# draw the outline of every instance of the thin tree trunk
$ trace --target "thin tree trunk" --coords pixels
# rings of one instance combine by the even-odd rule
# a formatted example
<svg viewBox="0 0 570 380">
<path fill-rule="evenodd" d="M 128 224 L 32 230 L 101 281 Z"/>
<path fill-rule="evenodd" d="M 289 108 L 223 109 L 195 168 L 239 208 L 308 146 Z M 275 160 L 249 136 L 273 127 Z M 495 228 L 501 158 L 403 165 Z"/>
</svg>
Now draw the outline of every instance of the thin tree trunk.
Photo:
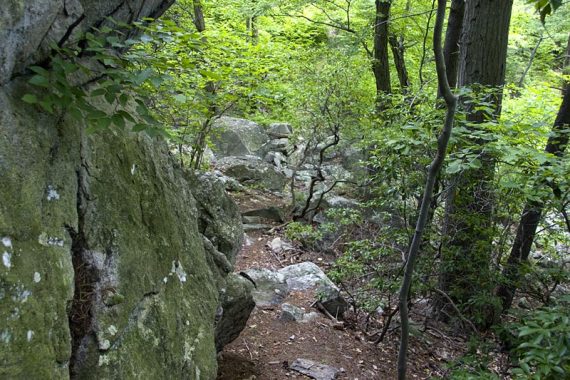
<svg viewBox="0 0 570 380">
<path fill-rule="evenodd" d="M 401 90 L 402 94 L 406 94 L 410 85 L 409 78 L 404 57 L 405 51 L 403 36 L 397 37 L 392 34 L 389 37 L 389 42 L 393 56 L 395 67 L 397 72 Z"/>
<path fill-rule="evenodd" d="M 535 46 L 532 51 L 527 65 L 517 84 L 517 87 L 523 87 L 526 76 L 531 67 L 535 57 L 538 49 L 543 40 L 543 36 L 541 35 Z"/>
<path fill-rule="evenodd" d="M 457 100 L 452 93 L 447 79 L 443 52 L 441 45 L 441 37 L 445 16 L 446 0 L 438 0 L 436 22 L 434 32 L 433 45 L 436 61 L 436 67 L 439 87 L 442 91 L 447 107 L 447 111 L 444 126 L 438 140 L 438 146 L 437 153 L 430 165 L 415 231 L 409 250 L 403 279 L 399 297 L 399 303 L 401 322 L 401 336 L 398 360 L 398 380 L 406 380 L 407 351 L 409 332 L 408 300 L 414 269 L 415 262 L 418 255 L 424 229 L 427 221 L 435 183 L 444 161 L 449 140 L 451 135 Z"/>
<path fill-rule="evenodd" d="M 391 94 L 391 88 L 389 68 L 388 49 L 388 25 L 391 3 L 391 1 L 379 0 L 375 0 L 375 4 L 376 14 L 374 28 L 374 47 L 372 65 L 372 70 L 375 78 L 377 101 L 377 108 L 382 111 L 385 107 L 382 97 L 387 94 Z"/>
<path fill-rule="evenodd" d="M 253 15 L 253 16 L 247 18 L 246 21 L 247 38 L 253 45 L 257 45 L 259 35 L 259 31 L 257 25 L 257 16 Z"/>
<path fill-rule="evenodd" d="M 511 306 L 515 293 L 520 284 L 521 278 L 521 268 L 528 259 L 535 236 L 537 228 L 541 218 L 544 207 L 544 203 L 539 201 L 528 201 L 524 208 L 511 251 L 506 265 L 503 270 L 504 283 L 499 286 L 496 293 L 501 299 L 503 312 L 507 311 Z M 566 81 L 563 90 L 563 100 L 558 113 L 545 149 L 546 153 L 551 154 L 561 159 L 567 146 L 569 137 L 568 130 L 570 126 L 570 81 Z M 536 185 L 539 187 L 550 186 L 558 198 L 560 191 L 555 183 L 544 181 Z M 565 69 L 570 68 L 570 37 L 569 37 L 565 63 Z M 542 167 L 550 165 L 546 163 Z"/>
<path fill-rule="evenodd" d="M 460 39 L 463 23 L 465 8 L 465 0 L 452 0 L 450 7 L 450 11 L 446 33 L 444 48 L 444 55 L 446 66 L 446 71 L 450 87 L 455 88 L 457 84 L 458 70 L 458 64 L 460 48 Z"/>
</svg>

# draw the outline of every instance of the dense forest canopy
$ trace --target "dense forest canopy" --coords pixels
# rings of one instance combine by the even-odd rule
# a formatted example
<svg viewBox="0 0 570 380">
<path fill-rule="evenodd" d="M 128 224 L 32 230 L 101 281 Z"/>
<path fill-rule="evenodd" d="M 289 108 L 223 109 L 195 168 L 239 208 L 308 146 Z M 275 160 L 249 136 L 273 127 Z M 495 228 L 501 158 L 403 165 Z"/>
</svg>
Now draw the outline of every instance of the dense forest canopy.
<svg viewBox="0 0 570 380">
<path fill-rule="evenodd" d="M 32 67 L 31 85 L 52 91 L 27 93 L 23 99 L 55 114 L 65 109 L 74 117 L 88 120 L 93 133 L 112 133 L 114 128 L 130 128 L 166 138 L 180 166 L 208 170 L 213 126 L 221 116 L 239 117 L 267 125 L 273 122 L 287 122 L 293 127 L 292 144 L 320 152 L 321 160 L 312 160 L 314 173 L 307 188 L 291 187 L 291 221 L 287 227 L 288 236 L 316 249 L 324 249 L 323 240 L 335 230 L 341 242 L 332 249 L 336 261 L 329 275 L 349 293 L 353 307 L 371 313 L 381 306 L 390 318 L 422 298 L 430 299 L 431 317 L 452 326 L 455 332 L 490 339 L 490 330 L 505 344 L 513 359 L 512 377 L 550 379 L 570 377 L 569 271 L 570 253 L 570 163 L 566 150 L 570 125 L 569 53 L 570 5 L 557 1 L 505 1 L 473 0 L 448 2 L 442 39 L 447 81 L 459 105 L 449 122 L 455 124 L 440 172 L 433 171 L 433 190 L 423 194 L 449 104 L 437 69 L 433 47 L 438 1 L 306 0 L 287 1 L 255 0 L 179 0 L 158 20 L 139 20 L 134 26 L 120 23 L 89 32 L 78 48 L 55 47 L 50 65 Z M 400 287 L 422 200 L 429 199 L 417 247 L 419 253 L 409 293 L 398 306 Z M 360 200 L 364 207 L 330 213 L 324 223 L 313 221 L 323 193 L 334 191 Z M 322 156 L 346 156 L 354 162 L 350 180 L 331 178 L 322 169 Z M 458 365 L 452 378 L 494 378 L 483 369 L 469 370 Z M 89 86 L 75 87 L 80 73 L 89 73 Z M 97 57 L 98 65 L 84 65 L 83 57 Z M 297 170 L 307 162 L 301 158 Z M 115 107 L 99 107 L 102 102 Z"/>
</svg>

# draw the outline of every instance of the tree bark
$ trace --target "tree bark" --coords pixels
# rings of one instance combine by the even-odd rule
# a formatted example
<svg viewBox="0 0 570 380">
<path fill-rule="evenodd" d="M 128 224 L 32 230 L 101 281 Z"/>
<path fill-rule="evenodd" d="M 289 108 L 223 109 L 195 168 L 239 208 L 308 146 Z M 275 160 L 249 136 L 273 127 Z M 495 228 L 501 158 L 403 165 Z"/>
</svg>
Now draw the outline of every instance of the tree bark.
<svg viewBox="0 0 570 380">
<path fill-rule="evenodd" d="M 197 31 L 201 33 L 205 31 L 205 22 L 202 5 L 201 0 L 193 0 L 193 4 L 194 16 L 193 21 Z"/>
<path fill-rule="evenodd" d="M 475 137 L 470 140 L 471 150 L 479 159 L 480 168 L 467 168 L 457 177 L 448 197 L 446 230 L 449 241 L 443 250 L 439 288 L 449 295 L 458 306 L 465 305 L 476 296 L 492 297 L 495 279 L 490 272 L 493 232 L 493 184 L 495 165 L 494 158 L 484 150 L 485 140 Z M 479 132 L 484 132 L 488 119 L 497 120 L 501 112 L 502 90 L 504 83 L 508 35 L 512 4 L 512 0 L 472 0 L 466 2 L 462 35 L 460 44 L 458 86 L 469 87 L 476 93 L 480 90 L 484 90 L 482 100 L 493 107 L 490 114 L 475 108 L 477 102 L 463 102 L 462 106 L 466 114 L 466 127 L 472 131 L 474 137 Z M 436 312 L 441 317 L 448 315 L 448 301 L 440 296 L 436 301 Z M 465 311 L 468 316 L 478 313 L 488 314 L 484 307 L 492 307 L 491 303 L 482 302 Z"/>
<path fill-rule="evenodd" d="M 511 307 L 514 295 L 522 279 L 521 272 L 522 265 L 527 262 L 544 207 L 544 202 L 536 201 L 527 201 L 522 214 L 511 251 L 506 264 L 503 270 L 504 283 L 499 286 L 496 293 L 500 297 L 502 305 L 502 311 L 505 312 Z M 563 157 L 569 138 L 568 129 L 570 126 L 570 81 L 565 81 L 563 89 L 563 100 L 553 126 L 551 135 L 548 139 L 545 152 L 555 156 L 560 159 Z M 551 187 L 557 197 L 559 191 L 555 183 L 543 181 L 536 186 L 547 186 Z M 570 70 L 570 35 L 566 53 L 565 68 Z M 543 167 L 548 166 L 550 163 L 544 163 Z"/>
<path fill-rule="evenodd" d="M 460 38 L 463 25 L 465 6 L 465 0 L 452 0 L 450 7 L 450 11 L 446 33 L 444 48 L 444 55 L 446 67 L 446 71 L 450 87 L 455 88 L 457 84 L 459 55 L 460 49 Z"/>
<path fill-rule="evenodd" d="M 397 72 L 401 90 L 402 94 L 406 94 L 410 85 L 409 78 L 404 57 L 405 51 L 403 36 L 397 37 L 392 34 L 389 37 L 389 42 L 393 56 L 395 67 Z"/>
<path fill-rule="evenodd" d="M 258 41 L 259 35 L 259 31 L 257 23 L 257 16 L 255 15 L 251 15 L 253 16 L 247 17 L 246 21 L 247 39 L 254 45 L 256 45 Z"/>
<path fill-rule="evenodd" d="M 374 46 L 372 66 L 372 70 L 375 78 L 377 101 L 377 106 L 380 111 L 384 108 L 383 101 L 383 96 L 392 92 L 391 87 L 389 68 L 388 47 L 388 25 L 391 3 L 391 1 L 379 0 L 375 0 L 376 14 L 374 28 Z"/>
<path fill-rule="evenodd" d="M 434 31 L 433 45 L 436 61 L 436 67 L 438 79 L 438 83 L 447 106 L 447 112 L 443 129 L 438 139 L 438 146 L 437 153 L 430 165 L 415 231 L 410 247 L 399 297 L 399 305 L 401 321 L 401 336 L 398 360 L 398 380 L 405 380 L 406 376 L 408 339 L 409 333 L 408 300 L 414 269 L 415 261 L 419 253 L 419 249 L 422 241 L 422 236 L 428 218 L 435 182 L 443 164 L 452 130 L 457 100 L 452 93 L 447 80 L 443 51 L 441 45 L 441 37 L 445 15 L 446 0 L 438 0 L 436 20 Z"/>
</svg>

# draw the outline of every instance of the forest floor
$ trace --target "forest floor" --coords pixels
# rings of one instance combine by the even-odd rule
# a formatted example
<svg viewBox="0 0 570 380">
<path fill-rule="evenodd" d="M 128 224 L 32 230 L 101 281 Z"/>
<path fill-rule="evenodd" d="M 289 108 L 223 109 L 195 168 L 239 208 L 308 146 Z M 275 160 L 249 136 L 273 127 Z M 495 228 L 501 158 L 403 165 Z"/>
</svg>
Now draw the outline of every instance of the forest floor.
<svg viewBox="0 0 570 380">
<path fill-rule="evenodd" d="M 341 325 L 320 313 L 318 318 L 307 323 L 280 320 L 281 307 L 271 308 L 254 308 L 246 327 L 235 341 L 225 347 L 219 356 L 219 371 L 218 380 L 254 380 L 305 379 L 309 378 L 289 368 L 290 364 L 298 358 L 307 359 L 339 369 L 338 379 L 364 380 L 369 379 L 395 379 L 399 337 L 398 328 L 392 328 L 379 345 L 374 343 L 382 328 L 382 321 L 379 317 L 376 324 L 368 322 L 367 330 L 360 315 L 349 315 Z M 454 337 L 444 332 L 445 326 L 431 327 L 411 338 L 409 350 L 408 374 L 411 379 L 443 378 L 450 374 L 449 364 L 467 351 L 466 339 Z M 288 265 L 309 261 L 318 265 L 326 272 L 335 258 L 328 255 L 299 248 L 277 255 L 268 246 L 275 237 L 283 237 L 283 228 L 276 227 L 270 230 L 247 232 L 248 240 L 237 257 L 235 272 L 253 268 L 265 268 L 277 270 Z M 231 194 L 243 211 L 257 207 L 283 205 L 285 201 L 269 193 L 253 190 Z M 312 306 L 316 296 L 309 292 L 291 292 L 284 302 L 300 307 L 307 312 L 316 311 Z"/>
</svg>

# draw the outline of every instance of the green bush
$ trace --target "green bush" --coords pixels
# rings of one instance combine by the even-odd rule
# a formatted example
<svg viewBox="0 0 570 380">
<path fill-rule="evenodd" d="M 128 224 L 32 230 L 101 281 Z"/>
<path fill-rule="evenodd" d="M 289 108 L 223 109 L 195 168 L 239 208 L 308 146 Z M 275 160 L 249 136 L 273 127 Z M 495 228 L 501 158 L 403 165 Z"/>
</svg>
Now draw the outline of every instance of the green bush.
<svg viewBox="0 0 570 380">
<path fill-rule="evenodd" d="M 516 379 L 539 379 L 543 380 L 554 379 L 570 379 L 570 296 L 565 296 L 558 300 L 556 305 L 539 309 L 531 313 L 520 322 L 514 326 L 516 334 L 519 340 L 514 352 L 518 359 L 518 366 L 512 372 Z"/>
</svg>

